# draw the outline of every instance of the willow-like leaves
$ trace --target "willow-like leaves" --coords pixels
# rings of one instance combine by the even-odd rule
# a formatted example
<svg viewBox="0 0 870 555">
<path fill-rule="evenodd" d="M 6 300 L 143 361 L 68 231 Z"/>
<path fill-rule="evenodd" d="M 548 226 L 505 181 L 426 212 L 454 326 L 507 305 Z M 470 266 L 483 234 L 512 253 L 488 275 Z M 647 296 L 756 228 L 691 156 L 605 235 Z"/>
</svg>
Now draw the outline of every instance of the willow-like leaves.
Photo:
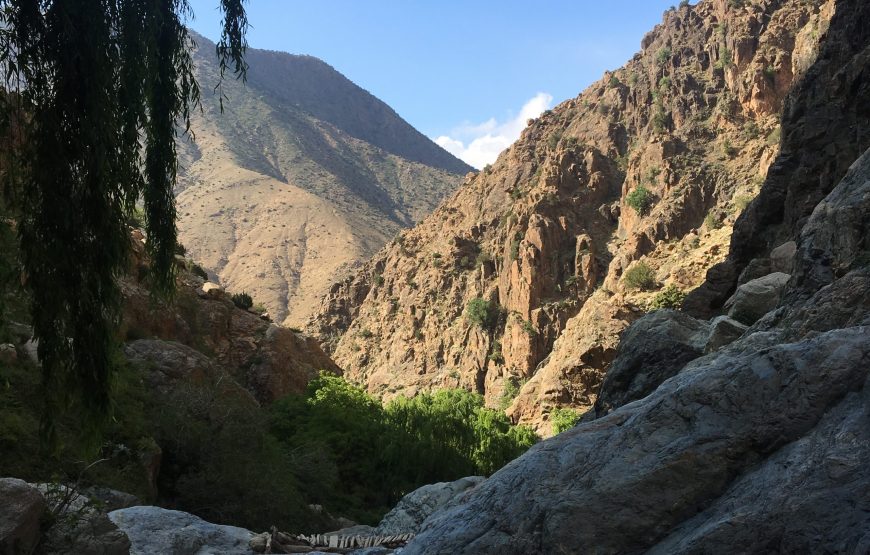
<svg viewBox="0 0 870 555">
<path fill-rule="evenodd" d="M 5 188 L 16 211 L 23 277 L 31 296 L 32 322 L 45 384 L 46 404 L 43 434 L 52 441 L 55 416 L 73 403 L 80 403 L 87 418 L 86 429 L 96 430 L 109 412 L 115 338 L 119 317 L 120 295 L 116 278 L 126 270 L 131 246 L 127 222 L 138 201 L 144 202 L 148 251 L 152 260 L 151 277 L 156 290 L 170 294 L 175 283 L 176 217 L 173 192 L 177 171 L 176 138 L 179 128 L 188 132 L 191 112 L 198 104 L 200 91 L 193 74 L 189 37 L 185 22 L 192 15 L 186 0 L 1 0 L 0 61 L 5 71 L 6 87 L 16 105 L 4 107 L 18 112 L 23 137 L 13 159 L 4 165 Z M 237 77 L 245 76 L 244 49 L 247 23 L 242 0 L 219 0 L 224 13 L 224 34 L 218 49 L 221 67 L 233 67 Z"/>
</svg>

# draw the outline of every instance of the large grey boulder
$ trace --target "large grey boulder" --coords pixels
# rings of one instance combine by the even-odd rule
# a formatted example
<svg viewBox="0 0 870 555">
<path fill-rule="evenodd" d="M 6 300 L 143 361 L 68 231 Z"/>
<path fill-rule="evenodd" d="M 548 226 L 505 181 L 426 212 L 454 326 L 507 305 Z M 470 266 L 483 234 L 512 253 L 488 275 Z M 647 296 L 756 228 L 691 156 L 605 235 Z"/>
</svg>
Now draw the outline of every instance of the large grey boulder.
<svg viewBox="0 0 870 555">
<path fill-rule="evenodd" d="M 769 256 L 771 271 L 791 274 L 793 270 L 793 265 L 797 249 L 797 245 L 795 241 L 789 241 L 777 247 L 772 250 Z"/>
<path fill-rule="evenodd" d="M 39 541 L 41 518 L 47 508 L 43 495 L 34 487 L 22 480 L 11 478 L 0 478 L 0 555 L 11 555 L 21 553 L 30 553 Z"/>
<path fill-rule="evenodd" d="M 734 294 L 726 301 L 725 306 L 728 311 L 728 316 L 746 325 L 752 325 L 767 313 L 776 308 L 780 301 L 782 293 L 790 278 L 789 274 L 775 272 L 750 281 L 738 287 Z"/>
<path fill-rule="evenodd" d="M 449 506 L 457 500 L 460 496 L 483 482 L 484 478 L 479 476 L 464 477 L 452 482 L 444 482 L 425 485 L 405 495 L 393 509 L 384 517 L 379 525 L 373 530 L 375 535 L 387 536 L 418 532 L 421 525 L 429 516 L 437 510 Z"/>
<path fill-rule="evenodd" d="M 713 319 L 710 323 L 710 332 L 707 338 L 704 350 L 706 354 L 717 350 L 741 337 L 749 327 L 727 316 L 720 316 Z"/>
<path fill-rule="evenodd" d="M 130 555 L 248 555 L 253 553 L 248 546 L 253 534 L 248 530 L 231 526 L 212 524 L 188 513 L 149 506 L 138 506 L 109 512 L 109 519 L 129 537 L 132 545 L 130 551 Z"/>
<path fill-rule="evenodd" d="M 870 436 L 854 427 L 842 428 L 846 415 L 865 421 L 870 409 L 867 383 L 870 364 L 870 328 L 858 327 L 827 332 L 790 344 L 776 344 L 776 333 L 758 334 L 742 339 L 716 353 L 694 361 L 644 399 L 625 405 L 603 418 L 583 424 L 539 444 L 485 481 L 458 505 L 438 512 L 425 522 L 419 535 L 404 549 L 403 555 L 448 554 L 605 553 L 641 552 L 666 539 L 670 531 L 693 517 L 718 498 L 727 499 L 732 479 L 758 472 L 759 464 L 793 442 L 804 440 L 814 444 L 811 461 L 822 466 L 816 485 L 801 482 L 789 465 L 770 460 L 766 482 L 791 481 L 790 499 L 800 499 L 802 490 L 820 492 L 826 482 L 832 488 L 825 506 L 805 515 L 787 506 L 779 510 L 782 517 L 768 522 L 765 536 L 740 520 L 730 521 L 743 538 L 757 542 L 745 551 L 713 548 L 710 552 L 763 552 L 771 546 L 790 545 L 797 552 L 819 552 L 829 545 L 857 545 L 870 528 L 867 483 L 870 473 L 855 463 L 870 458 Z M 746 495 L 755 495 L 772 510 L 776 497 L 768 498 L 764 488 L 746 488 Z M 802 525 L 809 531 L 789 541 L 786 536 Z M 836 442 L 831 432 L 843 428 L 851 433 Z"/>
<path fill-rule="evenodd" d="M 709 325 L 686 314 L 672 310 L 659 310 L 641 317 L 627 329 L 621 338 L 617 354 L 609 369 L 600 389 L 596 403 L 585 419 L 598 418 L 625 404 L 649 395 L 664 381 L 677 373 L 688 362 L 702 355 L 711 332 Z"/>
</svg>

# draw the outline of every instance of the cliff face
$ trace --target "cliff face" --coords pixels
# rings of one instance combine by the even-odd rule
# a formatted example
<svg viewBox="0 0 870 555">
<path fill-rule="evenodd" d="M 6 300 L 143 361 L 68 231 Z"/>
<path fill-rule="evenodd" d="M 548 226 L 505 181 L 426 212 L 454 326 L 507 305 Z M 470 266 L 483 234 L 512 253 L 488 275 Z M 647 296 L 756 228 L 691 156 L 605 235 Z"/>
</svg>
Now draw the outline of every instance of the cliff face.
<svg viewBox="0 0 870 555">
<path fill-rule="evenodd" d="M 246 85 L 229 79 L 217 95 L 208 94 L 220 76 L 213 43 L 198 35 L 194 59 L 197 77 L 204 88 L 203 109 L 192 118 L 193 141 L 180 141 L 181 165 L 177 194 L 179 238 L 213 278 L 232 291 L 246 291 L 266 306 L 276 321 L 299 326 L 314 312 L 330 284 L 345 277 L 401 230 L 423 219 L 448 194 L 454 190 L 469 167 L 420 134 L 389 107 L 325 63 L 313 57 L 250 49 L 246 57 L 250 66 Z"/>
<path fill-rule="evenodd" d="M 505 406 L 516 421 L 534 424 L 542 433 L 550 432 L 549 418 L 553 408 L 567 406 L 582 410 L 591 406 L 605 370 L 613 359 L 620 332 L 642 314 L 664 288 L 685 292 L 700 286 L 709 267 L 725 259 L 732 224 L 759 189 L 763 178 L 779 150 L 779 114 L 791 85 L 811 65 L 833 9 L 833 1 L 730 2 L 711 0 L 665 12 L 663 22 L 643 39 L 640 52 L 622 68 L 611 73 L 579 95 L 530 122 L 520 139 L 489 169 L 468 176 L 459 190 L 416 228 L 403 233 L 349 279 L 334 286 L 308 328 L 319 336 L 348 377 L 387 397 L 442 387 L 465 387 L 484 393 L 489 404 Z M 632 268 L 651 271 L 644 280 L 624 275 Z M 468 304 L 477 298 L 477 315 L 469 316 Z"/>
<path fill-rule="evenodd" d="M 697 339 L 723 323 L 723 316 L 706 322 L 678 312 L 661 311 L 641 317 L 625 334 L 601 391 L 601 403 L 576 427 L 538 445 L 473 490 L 463 501 L 430 517 L 403 554 L 516 553 L 863 553 L 868 551 L 870 472 L 864 463 L 870 455 L 870 372 L 870 150 L 859 151 L 852 163 L 828 144 L 864 149 L 870 93 L 866 81 L 870 43 L 865 22 L 870 20 L 870 4 L 859 0 L 838 0 L 817 61 L 789 98 L 783 121 L 784 149 L 772 167 L 754 209 L 739 221 L 732 238 L 729 261 L 740 260 L 739 253 L 752 253 L 754 263 L 743 266 L 756 276 L 742 284 L 724 305 L 732 316 L 746 318 L 745 309 L 764 304 L 772 287 L 777 292 L 771 307 L 744 332 L 699 350 Z M 771 233 L 747 244 L 742 227 L 752 224 Z M 765 215 L 765 198 L 783 198 L 779 208 Z M 784 240 L 793 244 L 766 254 L 767 246 Z M 824 169 L 810 176 L 802 172 L 811 165 Z M 642 354 L 647 358 L 642 366 L 632 362 Z M 810 211 L 804 208 L 826 190 Z M 797 172 L 792 180 L 785 179 L 788 168 Z"/>
</svg>

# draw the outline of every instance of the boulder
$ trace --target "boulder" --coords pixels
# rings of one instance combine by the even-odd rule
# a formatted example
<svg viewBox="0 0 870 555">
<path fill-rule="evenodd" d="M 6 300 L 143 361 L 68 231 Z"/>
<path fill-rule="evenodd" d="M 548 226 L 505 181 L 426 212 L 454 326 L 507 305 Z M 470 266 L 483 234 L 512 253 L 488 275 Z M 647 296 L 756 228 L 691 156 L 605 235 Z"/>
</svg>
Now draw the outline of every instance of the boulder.
<svg viewBox="0 0 870 555">
<path fill-rule="evenodd" d="M 108 518 L 101 501 L 67 486 L 55 484 L 38 484 L 37 487 L 44 497 L 52 515 L 51 524 L 45 531 L 41 547 L 43 553 L 47 555 L 74 553 L 78 555 L 127 555 L 130 550 L 130 540 Z M 129 495 L 99 487 L 104 496 L 118 499 Z"/>
<path fill-rule="evenodd" d="M 216 299 L 222 298 L 224 295 L 224 291 L 219 285 L 212 282 L 205 282 L 200 289 L 200 293 L 203 298 Z"/>
<path fill-rule="evenodd" d="M 248 545 L 254 534 L 248 530 L 231 526 L 211 524 L 193 515 L 187 513 L 150 506 L 138 506 L 109 512 L 109 519 L 129 537 L 131 544 L 130 555 L 205 555 L 210 554 L 233 555 L 248 555 L 252 553 Z"/>
<path fill-rule="evenodd" d="M 46 509 L 46 504 L 43 495 L 34 487 L 22 480 L 11 478 L 0 478 L 0 555 L 14 555 L 20 553 L 30 553 L 39 541 L 41 519 Z"/>
<path fill-rule="evenodd" d="M 482 483 L 458 503 L 432 514 L 402 555 L 491 553 L 510 554 L 587 552 L 592 545 L 598 553 L 636 553 L 661 546 L 660 553 L 734 553 L 783 552 L 800 553 L 837 552 L 855 553 L 870 528 L 870 474 L 863 463 L 870 457 L 870 432 L 865 421 L 870 407 L 870 386 L 866 363 L 870 358 L 870 327 L 831 330 L 791 344 L 778 344 L 777 333 L 748 335 L 722 350 L 694 361 L 645 398 L 540 443 Z M 702 541 L 679 548 L 683 539 L 701 536 L 715 530 L 718 541 Z M 733 535 L 737 548 L 727 543 Z"/>
<path fill-rule="evenodd" d="M 739 338 L 749 327 L 727 316 L 719 316 L 712 320 L 710 324 L 710 331 L 704 349 L 704 353 L 709 353 L 715 351 Z"/>
<path fill-rule="evenodd" d="M 728 316 L 746 325 L 751 325 L 778 305 L 783 291 L 790 278 L 789 274 L 774 272 L 763 277 L 752 280 L 739 286 L 733 295 L 726 301 L 725 306 L 728 311 Z"/>
<path fill-rule="evenodd" d="M 418 532 L 423 522 L 433 513 L 437 510 L 454 504 L 461 495 L 474 488 L 484 481 L 484 477 L 476 476 L 462 478 L 452 482 L 443 482 L 423 486 L 404 496 L 399 502 L 382 520 L 373 532 L 377 535 L 387 536 Z"/>
<path fill-rule="evenodd" d="M 770 254 L 770 267 L 773 272 L 780 272 L 788 274 L 792 274 L 794 260 L 797 249 L 797 245 L 795 241 L 789 241 L 773 249 Z"/>
<path fill-rule="evenodd" d="M 688 362 L 702 355 L 711 332 L 709 325 L 686 314 L 672 310 L 659 310 L 644 316 L 632 324 L 623 335 L 615 358 L 611 365 L 603 382 L 593 409 L 589 411 L 587 419 L 598 418 L 627 403 L 647 396 L 663 382 L 678 372 Z"/>
</svg>

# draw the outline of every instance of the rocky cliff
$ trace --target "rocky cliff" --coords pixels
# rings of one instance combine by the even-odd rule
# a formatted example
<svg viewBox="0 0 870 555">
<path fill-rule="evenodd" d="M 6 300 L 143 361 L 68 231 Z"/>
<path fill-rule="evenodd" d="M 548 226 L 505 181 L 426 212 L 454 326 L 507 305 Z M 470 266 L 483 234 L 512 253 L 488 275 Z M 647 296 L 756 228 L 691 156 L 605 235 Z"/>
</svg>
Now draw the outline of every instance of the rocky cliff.
<svg viewBox="0 0 870 555">
<path fill-rule="evenodd" d="M 741 261 L 741 253 L 752 253 L 751 273 L 722 306 L 730 314 L 707 321 L 671 311 L 658 311 L 636 321 L 622 339 L 595 408 L 580 425 L 536 446 L 469 494 L 459 506 L 438 512 L 424 523 L 422 532 L 402 553 L 805 553 L 866 553 L 870 547 L 870 474 L 865 463 L 870 453 L 867 421 L 870 407 L 870 149 L 865 135 L 870 97 L 867 81 L 870 5 L 859 0 L 839 0 L 817 61 L 790 98 L 783 122 L 783 137 L 805 137 L 805 145 L 786 139 L 752 210 L 737 226 L 761 226 L 771 232 L 746 244 L 742 230 L 734 229 L 729 260 Z M 745 331 L 709 344 L 712 330 L 728 317 L 755 322 Z M 846 145 L 864 155 L 847 165 L 838 150 L 827 151 L 825 145 Z M 784 240 L 794 245 L 769 251 L 765 245 Z M 634 364 L 642 352 L 651 352 L 651 364 Z M 761 316 L 745 309 L 760 305 L 771 309 Z M 807 214 L 806 204 L 825 194 Z M 807 175 L 810 164 L 825 170 Z M 776 207 L 768 200 L 778 195 L 783 201 Z"/>
<path fill-rule="evenodd" d="M 453 191 L 470 167 L 447 153 L 400 118 L 392 109 L 317 58 L 253 49 L 246 54 L 250 67 L 246 84 L 229 79 L 215 95 L 210 88 L 220 80 L 213 42 L 196 35 L 195 65 L 197 78 L 203 87 L 203 109 L 192 120 L 193 141 L 180 141 L 181 165 L 177 195 L 180 240 L 190 248 L 191 255 L 228 289 L 247 292 L 266 305 L 276 321 L 299 326 L 315 310 L 330 284 L 349 274 L 403 228 L 411 226 L 430 213 L 444 196 Z"/>
<path fill-rule="evenodd" d="M 707 1 L 668 10 L 660 24 L 642 40 L 640 52 L 622 68 L 608 74 L 579 95 L 530 122 L 519 140 L 490 168 L 467 177 L 460 189 L 417 227 L 401 234 L 356 274 L 333 287 L 309 329 L 318 334 L 346 375 L 385 397 L 444 387 L 465 387 L 484 393 L 490 406 L 505 406 L 515 421 L 534 424 L 542 433 L 549 433 L 551 412 L 561 406 L 583 411 L 593 406 L 602 377 L 615 355 L 620 332 L 652 306 L 677 305 L 685 293 L 698 287 L 711 267 L 725 259 L 733 224 L 757 193 L 780 144 L 779 118 L 788 90 L 813 63 L 833 10 L 833 1 Z"/>
</svg>

